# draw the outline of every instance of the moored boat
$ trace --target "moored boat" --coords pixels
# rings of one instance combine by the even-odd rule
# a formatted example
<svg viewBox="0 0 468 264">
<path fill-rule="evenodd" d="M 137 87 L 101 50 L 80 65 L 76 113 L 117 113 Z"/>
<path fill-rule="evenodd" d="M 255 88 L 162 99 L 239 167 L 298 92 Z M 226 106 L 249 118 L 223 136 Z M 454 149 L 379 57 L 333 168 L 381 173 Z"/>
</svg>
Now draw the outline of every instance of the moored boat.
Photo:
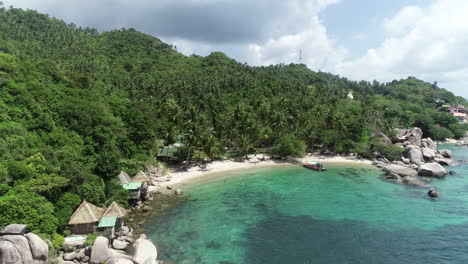
<svg viewBox="0 0 468 264">
<path fill-rule="evenodd" d="M 304 167 L 319 171 L 326 171 L 327 169 L 323 167 L 322 163 L 314 161 L 307 161 L 302 163 Z"/>
</svg>

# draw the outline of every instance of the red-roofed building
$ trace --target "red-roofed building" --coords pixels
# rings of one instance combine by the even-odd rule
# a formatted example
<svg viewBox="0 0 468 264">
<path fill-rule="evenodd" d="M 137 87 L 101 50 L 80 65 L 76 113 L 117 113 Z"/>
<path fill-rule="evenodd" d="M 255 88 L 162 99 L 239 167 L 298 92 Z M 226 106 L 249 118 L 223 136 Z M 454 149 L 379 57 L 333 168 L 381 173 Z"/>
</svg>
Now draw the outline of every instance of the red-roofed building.
<svg viewBox="0 0 468 264">
<path fill-rule="evenodd" d="M 467 112 L 464 108 L 458 107 L 452 107 L 447 110 L 455 117 L 458 118 L 460 122 L 464 122 L 467 118 Z"/>
</svg>

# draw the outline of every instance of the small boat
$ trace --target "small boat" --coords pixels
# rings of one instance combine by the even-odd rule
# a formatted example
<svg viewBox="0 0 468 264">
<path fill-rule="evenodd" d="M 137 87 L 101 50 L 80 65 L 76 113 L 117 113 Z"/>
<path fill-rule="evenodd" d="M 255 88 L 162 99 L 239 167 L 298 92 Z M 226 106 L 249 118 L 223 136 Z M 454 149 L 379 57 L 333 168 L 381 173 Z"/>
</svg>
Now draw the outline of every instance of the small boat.
<svg viewBox="0 0 468 264">
<path fill-rule="evenodd" d="M 327 169 L 323 167 L 322 163 L 314 161 L 305 161 L 307 162 L 303 162 L 303 167 L 304 167 L 319 171 L 326 171 Z"/>
</svg>

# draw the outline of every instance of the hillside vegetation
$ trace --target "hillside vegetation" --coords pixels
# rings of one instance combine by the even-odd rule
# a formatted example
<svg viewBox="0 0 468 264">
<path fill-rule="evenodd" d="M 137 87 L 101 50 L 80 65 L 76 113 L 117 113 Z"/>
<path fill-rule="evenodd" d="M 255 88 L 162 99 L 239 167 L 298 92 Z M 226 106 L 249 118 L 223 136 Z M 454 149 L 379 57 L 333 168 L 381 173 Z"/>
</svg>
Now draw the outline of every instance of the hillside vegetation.
<svg viewBox="0 0 468 264">
<path fill-rule="evenodd" d="M 94 29 L 78 27 L 36 12 L 17 9 L 0 9 L 0 226 L 16 222 L 27 223 L 33 231 L 48 236 L 64 232 L 68 218 L 83 198 L 99 206 L 114 199 L 125 204 L 125 192 L 115 179 L 121 169 L 133 174 L 145 164 L 155 163 L 155 157 L 162 147 L 178 142 L 184 145 L 167 162 L 191 161 L 224 156 L 244 156 L 251 153 L 268 152 L 279 142 L 275 149 L 281 154 L 289 146 L 339 153 L 355 153 L 368 158 L 374 149 L 383 147 L 371 137 L 375 131 L 392 134 L 393 128 L 419 126 L 427 136 L 439 139 L 462 136 L 466 128 L 450 115 L 438 109 L 443 104 L 468 104 L 465 100 L 444 89 L 432 90 L 430 84 L 412 77 L 388 83 L 350 81 L 328 73 L 314 72 L 298 64 L 254 67 L 239 63 L 219 51 L 207 56 L 185 56 L 158 39 L 129 28 L 100 33 Z M 347 98 L 350 92 L 354 99 Z"/>
</svg>

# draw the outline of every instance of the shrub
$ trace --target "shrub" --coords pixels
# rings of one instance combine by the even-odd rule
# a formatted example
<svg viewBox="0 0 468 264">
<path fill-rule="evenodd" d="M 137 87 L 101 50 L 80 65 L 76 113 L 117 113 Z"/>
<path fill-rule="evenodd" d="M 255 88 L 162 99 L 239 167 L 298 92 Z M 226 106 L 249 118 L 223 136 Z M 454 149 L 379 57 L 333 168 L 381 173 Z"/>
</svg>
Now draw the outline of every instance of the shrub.
<svg viewBox="0 0 468 264">
<path fill-rule="evenodd" d="M 85 246 L 92 246 L 94 243 L 97 237 L 96 235 L 92 234 L 88 234 L 87 237 L 85 244 Z"/>
<path fill-rule="evenodd" d="M 272 154 L 277 156 L 284 157 L 288 156 L 295 157 L 301 157 L 305 156 L 306 145 L 303 141 L 299 140 L 292 135 L 288 135 L 281 137 L 277 143 L 273 148 L 272 150 Z"/>
<path fill-rule="evenodd" d="M 433 139 L 437 140 L 441 140 L 444 141 L 448 138 L 453 138 L 454 136 L 452 132 L 448 129 L 444 127 L 438 127 L 434 126 L 431 130 L 431 134 Z"/>
<path fill-rule="evenodd" d="M 64 237 L 56 233 L 55 232 L 52 236 L 52 245 L 55 250 L 57 250 L 61 249 L 64 242 Z"/>
</svg>

